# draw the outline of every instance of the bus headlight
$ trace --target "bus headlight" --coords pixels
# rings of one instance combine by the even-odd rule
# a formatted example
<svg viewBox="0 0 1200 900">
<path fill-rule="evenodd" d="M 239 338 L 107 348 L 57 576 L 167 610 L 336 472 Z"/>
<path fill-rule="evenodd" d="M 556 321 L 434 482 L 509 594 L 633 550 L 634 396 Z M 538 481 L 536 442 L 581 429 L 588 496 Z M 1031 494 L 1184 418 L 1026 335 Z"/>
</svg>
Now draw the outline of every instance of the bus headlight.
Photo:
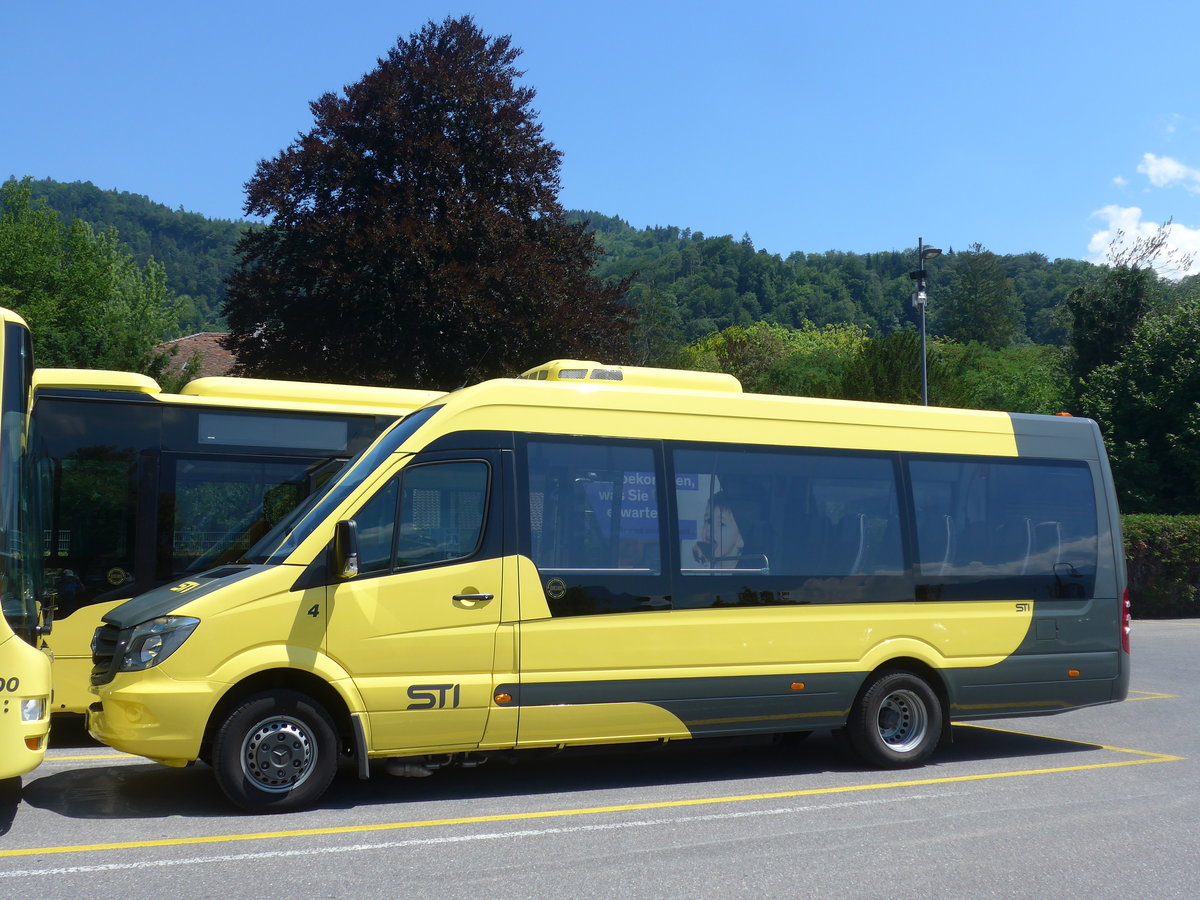
<svg viewBox="0 0 1200 900">
<path fill-rule="evenodd" d="M 21 700 L 21 718 L 22 722 L 36 722 L 46 717 L 47 701 L 45 697 L 40 698 L 26 699 Z"/>
<path fill-rule="evenodd" d="M 164 616 L 141 624 L 135 627 L 128 641 L 120 667 L 120 671 L 134 671 L 147 669 L 160 663 L 168 657 L 189 637 L 199 623 L 197 618 L 177 616 Z"/>
</svg>

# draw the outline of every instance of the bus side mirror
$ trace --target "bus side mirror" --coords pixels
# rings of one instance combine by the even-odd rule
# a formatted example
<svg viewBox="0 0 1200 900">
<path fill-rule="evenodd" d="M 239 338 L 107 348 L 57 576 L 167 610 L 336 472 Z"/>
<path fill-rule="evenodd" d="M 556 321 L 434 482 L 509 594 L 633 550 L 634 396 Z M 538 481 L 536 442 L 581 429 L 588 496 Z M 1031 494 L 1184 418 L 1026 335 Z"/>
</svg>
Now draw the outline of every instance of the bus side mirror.
<svg viewBox="0 0 1200 900">
<path fill-rule="evenodd" d="M 357 533 L 357 526 L 355 520 L 344 520 L 336 523 L 335 529 L 334 550 L 335 571 L 338 577 L 344 579 L 350 579 L 356 577 L 359 572 L 359 557 Z"/>
<path fill-rule="evenodd" d="M 43 636 L 51 634 L 54 619 L 54 615 L 58 608 L 56 591 L 51 591 L 44 594 L 40 603 L 41 618 L 40 623 L 36 629 L 36 633 Z"/>
</svg>

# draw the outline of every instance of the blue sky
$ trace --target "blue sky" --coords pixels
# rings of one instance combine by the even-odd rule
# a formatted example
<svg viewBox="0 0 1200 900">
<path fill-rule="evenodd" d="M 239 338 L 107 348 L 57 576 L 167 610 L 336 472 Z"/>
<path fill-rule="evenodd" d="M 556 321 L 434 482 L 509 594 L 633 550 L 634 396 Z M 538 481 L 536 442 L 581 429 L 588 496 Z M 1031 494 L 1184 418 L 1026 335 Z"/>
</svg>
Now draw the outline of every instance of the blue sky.
<svg viewBox="0 0 1200 900">
<path fill-rule="evenodd" d="M 1187 0 L 1140 3 L 1062 0 L 904 4 L 875 2 L 606 2 L 355 0 L 170 3 L 133 1 L 0 0 L 1 51 L 0 180 L 10 175 L 88 181 L 216 218 L 241 217 L 246 182 L 260 159 L 275 155 L 312 124 L 308 101 L 359 79 L 394 42 L 432 20 L 470 12 L 487 34 L 512 34 L 547 137 L 563 152 L 561 203 L 621 217 L 636 227 L 672 224 L 713 235 L 749 233 L 757 246 L 774 253 L 893 250 L 926 244 L 962 249 L 977 242 L 999 253 L 1038 251 L 1052 258 L 1099 259 L 1117 226 L 1132 235 L 1173 217 L 1172 240 L 1186 250 L 1200 250 L 1200 4 Z"/>
</svg>

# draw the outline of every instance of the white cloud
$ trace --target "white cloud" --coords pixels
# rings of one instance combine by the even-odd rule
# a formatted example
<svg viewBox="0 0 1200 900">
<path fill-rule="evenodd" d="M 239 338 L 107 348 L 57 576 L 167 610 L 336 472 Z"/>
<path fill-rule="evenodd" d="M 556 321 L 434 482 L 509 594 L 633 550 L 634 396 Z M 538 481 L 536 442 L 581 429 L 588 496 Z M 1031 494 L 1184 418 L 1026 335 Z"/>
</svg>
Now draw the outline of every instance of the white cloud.
<svg viewBox="0 0 1200 900">
<path fill-rule="evenodd" d="M 1129 247 L 1136 239 L 1153 237 L 1161 226 L 1158 222 L 1142 221 L 1143 211 L 1140 207 L 1120 207 L 1116 205 L 1108 205 L 1092 214 L 1106 222 L 1106 227 L 1094 233 L 1088 245 L 1090 262 L 1106 263 L 1113 252 Z M 1177 279 L 1189 274 L 1170 262 L 1188 254 L 1200 261 L 1200 229 L 1194 229 L 1173 222 L 1169 227 L 1166 248 L 1156 261 L 1159 274 L 1168 278 Z"/>
<path fill-rule="evenodd" d="M 1124 187 L 1128 185 L 1128 180 L 1121 176 L 1117 176 L 1113 178 L 1113 184 L 1119 187 Z"/>
<path fill-rule="evenodd" d="M 1137 171 L 1148 176 L 1151 185 L 1158 187 L 1182 186 L 1191 193 L 1200 193 L 1200 170 L 1188 166 L 1170 157 L 1160 157 L 1147 152 L 1138 166 Z"/>
</svg>

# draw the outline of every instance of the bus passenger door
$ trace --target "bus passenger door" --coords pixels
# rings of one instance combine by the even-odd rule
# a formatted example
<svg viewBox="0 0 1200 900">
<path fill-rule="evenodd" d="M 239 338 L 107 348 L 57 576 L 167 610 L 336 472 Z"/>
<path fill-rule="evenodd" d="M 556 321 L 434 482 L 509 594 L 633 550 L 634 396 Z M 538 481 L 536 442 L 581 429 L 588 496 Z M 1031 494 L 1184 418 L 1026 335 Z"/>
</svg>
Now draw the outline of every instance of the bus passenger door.
<svg viewBox="0 0 1200 900">
<path fill-rule="evenodd" d="M 452 750 L 478 746 L 485 728 L 492 695 L 492 670 L 501 603 L 501 558 L 499 473 L 496 456 L 484 453 L 466 459 L 432 455 L 412 463 L 390 479 L 355 514 L 359 553 L 359 575 L 330 587 L 328 651 L 352 676 L 367 708 L 372 750 Z"/>
<path fill-rule="evenodd" d="M 704 662 L 693 649 L 675 640 L 668 575 L 664 571 L 662 463 L 654 443 L 643 441 L 548 437 L 525 442 L 520 531 L 526 543 L 520 572 L 519 683 L 511 693 L 519 699 L 518 747 L 532 747 L 690 736 L 680 717 L 660 703 L 672 677 L 679 675 L 679 658 L 695 665 Z"/>
</svg>

